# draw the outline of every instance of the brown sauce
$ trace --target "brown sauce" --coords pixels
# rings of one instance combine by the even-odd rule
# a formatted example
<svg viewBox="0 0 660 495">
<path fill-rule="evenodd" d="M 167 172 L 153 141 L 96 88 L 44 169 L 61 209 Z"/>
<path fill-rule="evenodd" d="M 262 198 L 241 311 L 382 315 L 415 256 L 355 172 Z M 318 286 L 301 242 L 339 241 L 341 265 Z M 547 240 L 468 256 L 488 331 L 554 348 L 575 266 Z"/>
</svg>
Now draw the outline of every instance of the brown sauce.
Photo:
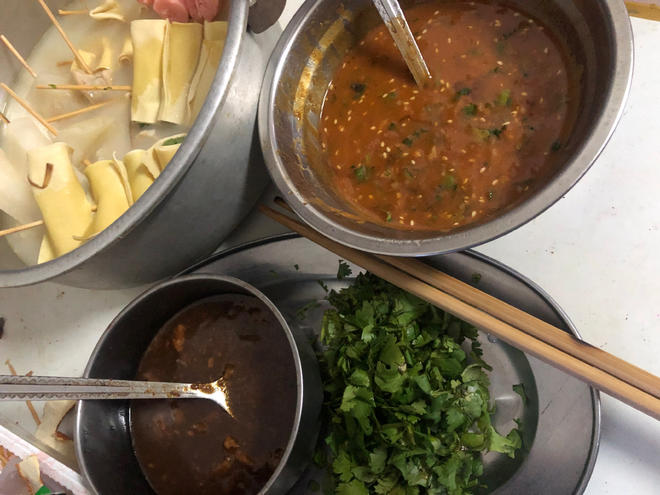
<svg viewBox="0 0 660 495">
<path fill-rule="evenodd" d="M 267 306 L 255 297 L 240 295 L 224 295 L 206 299 L 187 307 L 168 321 L 153 340 L 142 358 L 136 378 L 141 380 L 192 383 L 208 383 L 225 376 L 231 409 L 236 419 L 232 418 L 213 402 L 204 400 L 133 401 L 131 408 L 131 432 L 135 452 L 144 473 L 153 488 L 159 495 L 193 493 L 197 495 L 210 494 L 256 494 L 263 487 L 278 465 L 291 433 L 296 407 L 297 384 L 292 351 L 280 324 Z"/>
<path fill-rule="evenodd" d="M 486 219 L 529 194 L 557 171 L 560 153 L 571 130 L 578 103 L 580 70 L 546 26 L 499 1 L 449 1 L 433 1 L 406 9 L 406 16 L 433 77 L 431 84 L 420 90 L 415 84 L 384 25 L 374 28 L 348 51 L 327 92 L 321 117 L 321 142 L 327 158 L 329 179 L 335 191 L 361 215 L 373 222 L 401 229 L 446 231 Z"/>
</svg>

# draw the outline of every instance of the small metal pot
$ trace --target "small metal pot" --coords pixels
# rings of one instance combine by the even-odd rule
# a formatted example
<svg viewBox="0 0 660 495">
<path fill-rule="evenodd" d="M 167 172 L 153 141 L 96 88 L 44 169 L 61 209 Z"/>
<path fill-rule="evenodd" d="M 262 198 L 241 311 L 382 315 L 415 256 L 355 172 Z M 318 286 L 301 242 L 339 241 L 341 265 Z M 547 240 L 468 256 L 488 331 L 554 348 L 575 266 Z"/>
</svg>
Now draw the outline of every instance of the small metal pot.
<svg viewBox="0 0 660 495">
<path fill-rule="evenodd" d="M 204 298 L 227 293 L 256 296 L 267 305 L 279 321 L 290 345 L 296 370 L 297 386 L 296 412 L 292 431 L 280 464 L 260 493 L 265 494 L 284 494 L 293 485 L 311 458 L 319 428 L 319 416 L 322 399 L 322 386 L 316 358 L 309 342 L 294 329 L 290 328 L 282 315 L 269 299 L 254 287 L 235 278 L 208 274 L 198 274 L 180 277 L 163 283 L 144 293 L 126 307 L 109 325 L 92 354 L 84 373 L 84 377 L 134 379 L 142 356 L 160 328 L 181 309 Z M 130 401 L 82 401 L 78 403 L 74 436 L 76 453 L 81 472 L 95 493 L 102 494 L 154 494 L 152 489 L 143 475 L 132 447 L 130 429 Z"/>
<path fill-rule="evenodd" d="M 631 82 L 633 59 L 632 29 L 624 3 L 620 0 L 513 0 L 509 3 L 545 21 L 568 43 L 574 56 L 584 69 L 582 80 L 582 99 L 576 124 L 570 139 L 561 151 L 563 165 L 547 183 L 521 202 L 505 210 L 492 219 L 446 233 L 397 230 L 365 221 L 352 214 L 351 208 L 326 185 L 319 171 L 326 167 L 318 137 L 318 129 L 323 101 L 327 89 L 347 50 L 364 30 L 369 20 L 357 19 L 360 12 L 373 7 L 371 0 L 307 0 L 289 24 L 274 50 L 263 85 L 259 111 L 259 131 L 267 166 L 274 181 L 298 215 L 314 228 L 340 243 L 370 252 L 393 255 L 418 256 L 452 252 L 480 244 L 501 236 L 531 220 L 560 199 L 586 172 L 602 151 L 620 118 Z"/>
<path fill-rule="evenodd" d="M 256 116 L 259 93 L 268 57 L 280 31 L 278 26 L 258 35 L 247 30 L 249 8 L 247 0 L 229 0 L 229 27 L 223 55 L 213 86 L 199 115 L 180 150 L 159 178 L 131 208 L 107 229 L 81 247 L 48 263 L 25 268 L 0 238 L 0 287 L 28 285 L 51 279 L 70 285 L 91 288 L 115 288 L 139 285 L 173 275 L 212 252 L 248 213 L 268 183 L 256 135 Z M 48 19 L 36 1 L 2 0 L 3 14 L 0 19 L 0 31 L 7 35 L 22 53 L 28 54 L 49 26 Z M 0 80 L 11 83 L 20 68 L 15 58 L 0 49 Z M 50 0 L 50 9 L 64 8 L 69 0 Z"/>
</svg>

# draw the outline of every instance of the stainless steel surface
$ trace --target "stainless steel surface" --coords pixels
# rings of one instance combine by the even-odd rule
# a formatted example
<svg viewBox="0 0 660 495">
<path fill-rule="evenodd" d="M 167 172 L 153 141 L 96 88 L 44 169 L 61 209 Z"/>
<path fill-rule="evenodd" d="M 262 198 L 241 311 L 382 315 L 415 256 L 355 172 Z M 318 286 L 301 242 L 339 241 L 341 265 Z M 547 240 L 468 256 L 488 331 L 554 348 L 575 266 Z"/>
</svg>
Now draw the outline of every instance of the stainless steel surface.
<svg viewBox="0 0 660 495">
<path fill-rule="evenodd" d="M 375 7 L 389 31 L 395 43 L 414 78 L 418 86 L 423 87 L 431 78 L 430 72 L 425 62 L 409 26 L 398 0 L 372 0 Z"/>
<path fill-rule="evenodd" d="M 297 385 L 296 413 L 291 434 L 280 464 L 260 493 L 283 494 L 293 485 L 311 458 L 318 430 L 318 419 L 322 397 L 322 388 L 317 363 L 309 342 L 294 324 L 290 326 L 275 305 L 261 292 L 252 286 L 235 278 L 217 275 L 194 274 L 176 278 L 162 283 L 144 293 L 126 307 L 111 323 L 94 350 L 84 373 L 86 378 L 134 379 L 141 358 L 152 339 L 164 323 L 186 306 L 206 297 L 228 293 L 252 295 L 260 299 L 273 313 L 280 323 L 291 348 L 291 358 L 295 364 Z M 130 433 L 130 401 L 82 401 L 78 403 L 74 440 L 76 453 L 81 472 L 95 493 L 112 495 L 128 493 L 153 494 L 152 490 L 143 476 L 132 448 Z"/>
<path fill-rule="evenodd" d="M 271 27 L 280 17 L 285 8 L 286 0 L 263 0 L 257 1 L 251 0 L 248 20 L 248 24 L 253 33 L 260 33 Z"/>
<path fill-rule="evenodd" d="M 540 18 L 553 27 L 570 47 L 583 69 L 582 85 L 583 95 L 575 128 L 561 153 L 564 164 L 548 183 L 523 200 L 489 221 L 447 233 L 402 231 L 366 222 L 358 222 L 340 213 L 351 209 L 327 187 L 321 174 L 325 163 L 318 137 L 319 114 L 327 88 L 347 48 L 353 44 L 365 26 L 374 25 L 377 19 L 359 15 L 371 6 L 370 0 L 307 0 L 287 27 L 276 47 L 266 74 L 259 108 L 259 131 L 267 166 L 276 184 L 297 213 L 310 225 L 338 242 L 367 251 L 386 254 L 418 256 L 456 251 L 497 238 L 534 218 L 558 200 L 576 183 L 595 161 L 609 139 L 621 115 L 631 81 L 633 57 L 632 31 L 625 7 L 621 0 L 515 0 L 509 3 Z"/>
<path fill-rule="evenodd" d="M 486 359 L 493 367 L 490 390 L 496 409 L 494 424 L 499 431 L 508 432 L 514 417 L 522 418 L 524 442 L 528 450 L 515 460 L 493 453 L 485 457 L 484 481 L 493 493 L 549 495 L 582 493 L 591 475 L 598 450 L 600 435 L 600 402 L 598 393 L 580 381 L 485 334 L 481 337 Z M 310 340 L 317 338 L 322 314 L 327 305 L 325 292 L 318 281 L 337 291 L 349 282 L 336 280 L 338 257 L 311 242 L 293 235 L 285 235 L 244 246 L 214 257 L 191 269 L 198 273 L 220 273 L 238 277 L 255 286 L 274 302 L 289 322 L 295 322 Z M 579 336 L 569 319 L 551 298 L 532 282 L 495 261 L 472 251 L 431 257 L 427 260 L 430 264 L 463 281 L 474 285 L 474 274 L 482 275 L 477 285 L 480 289 L 560 328 Z M 290 493 L 297 494 L 309 493 L 308 481 L 320 473 L 309 470 Z M 512 390 L 512 384 L 523 383 L 528 397 L 527 407 L 522 408 L 520 399 Z M 309 307 L 316 300 L 319 306 Z M 303 314 L 300 308 L 310 308 Z"/>
<path fill-rule="evenodd" d="M 27 285 L 50 279 L 71 285 L 93 288 L 112 288 L 132 286 L 157 280 L 181 270 L 212 252 L 247 214 L 268 182 L 257 138 L 256 127 L 256 112 L 260 88 L 268 57 L 280 31 L 277 26 L 260 35 L 247 32 L 248 3 L 244 0 L 230 0 L 229 29 L 222 60 L 213 87 L 199 116 L 178 153 L 151 188 L 120 218 L 107 229 L 79 249 L 46 264 L 25 268 L 15 257 L 4 241 L 0 239 L 0 287 Z M 50 23 L 36 2 L 21 0 L 2 0 L 3 14 L 0 18 L 0 31 L 7 35 L 22 53 L 28 54 Z M 0 49 L 0 80 L 9 83 L 13 81 L 20 65 L 4 51 Z M 51 0 L 48 5 L 55 10 L 64 6 L 67 0 Z"/>
<path fill-rule="evenodd" d="M 103 379 L 64 377 L 0 375 L 0 400 L 21 400 L 47 401 L 58 400 L 112 400 L 143 399 L 184 399 L 189 398 L 211 400 L 228 412 L 227 398 L 224 385 L 221 380 L 206 384 L 193 384 Z"/>
</svg>

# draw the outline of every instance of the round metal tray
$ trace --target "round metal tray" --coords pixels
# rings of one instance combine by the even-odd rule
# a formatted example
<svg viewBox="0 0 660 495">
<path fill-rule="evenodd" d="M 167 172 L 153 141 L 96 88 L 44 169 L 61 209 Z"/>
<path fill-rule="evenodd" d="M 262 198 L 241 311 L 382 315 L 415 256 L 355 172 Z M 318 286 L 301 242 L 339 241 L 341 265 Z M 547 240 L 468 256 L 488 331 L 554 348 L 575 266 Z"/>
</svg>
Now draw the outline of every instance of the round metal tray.
<svg viewBox="0 0 660 495">
<path fill-rule="evenodd" d="M 591 475 L 598 451 L 600 435 L 600 402 L 598 392 L 580 381 L 484 333 L 481 338 L 484 350 L 484 358 L 492 367 L 490 393 L 496 407 L 493 423 L 498 430 L 506 434 L 515 424 L 512 419 L 519 418 L 522 425 L 523 449 L 514 460 L 494 452 L 484 456 L 484 482 L 489 493 L 507 494 L 532 493 L 536 495 L 582 493 Z M 336 255 L 297 235 L 288 234 L 245 245 L 217 255 L 191 268 L 186 272 L 215 273 L 234 276 L 255 286 L 274 302 L 291 325 L 296 326 L 313 339 L 319 334 L 322 312 L 329 307 L 320 280 L 330 289 L 339 289 L 348 285 L 351 280 L 337 280 L 338 259 Z M 578 332 L 558 305 L 538 286 L 513 270 L 483 255 L 469 251 L 425 258 L 429 264 L 562 329 L 579 337 Z M 321 475 L 311 467 L 291 492 L 295 494 L 308 493 L 308 481 Z M 511 389 L 515 384 L 523 384 L 527 400 L 524 405 L 521 397 Z M 353 274 L 360 270 L 353 265 Z"/>
</svg>

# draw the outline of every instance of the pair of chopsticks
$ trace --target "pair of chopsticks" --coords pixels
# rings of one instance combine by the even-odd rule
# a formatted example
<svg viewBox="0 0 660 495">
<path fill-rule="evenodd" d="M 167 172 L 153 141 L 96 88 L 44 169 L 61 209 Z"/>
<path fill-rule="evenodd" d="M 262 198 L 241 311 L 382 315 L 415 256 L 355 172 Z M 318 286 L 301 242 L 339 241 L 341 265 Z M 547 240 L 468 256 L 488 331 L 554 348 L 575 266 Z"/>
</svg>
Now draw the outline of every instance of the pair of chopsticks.
<svg viewBox="0 0 660 495">
<path fill-rule="evenodd" d="M 514 346 L 583 381 L 660 421 L 660 378 L 594 346 L 590 345 L 539 319 L 442 272 L 416 259 L 369 254 L 337 243 L 287 215 L 263 205 L 259 209 L 267 216 L 343 258 L 403 289 Z M 290 207 L 279 197 L 275 203 L 290 212 Z"/>
</svg>

